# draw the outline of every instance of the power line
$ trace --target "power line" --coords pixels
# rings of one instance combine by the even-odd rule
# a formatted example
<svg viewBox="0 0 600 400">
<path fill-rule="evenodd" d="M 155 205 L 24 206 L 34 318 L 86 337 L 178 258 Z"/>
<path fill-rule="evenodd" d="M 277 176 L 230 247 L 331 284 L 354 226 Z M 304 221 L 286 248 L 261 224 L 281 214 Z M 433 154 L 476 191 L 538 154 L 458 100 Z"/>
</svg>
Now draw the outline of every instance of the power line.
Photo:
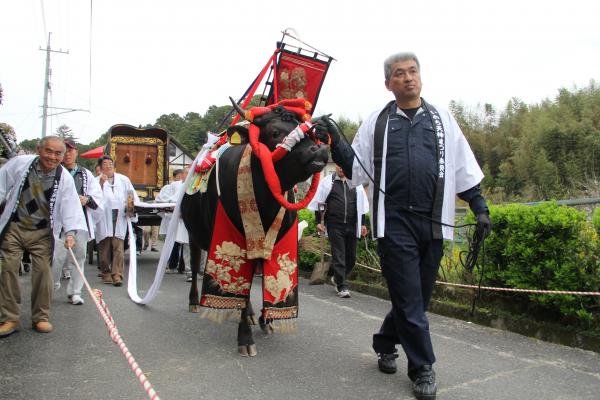
<svg viewBox="0 0 600 400">
<path fill-rule="evenodd" d="M 92 38 L 93 28 L 92 30 L 93 22 L 93 0 L 90 0 L 90 17 L 89 40 L 89 79 L 88 108 L 91 112 L 91 98 L 92 78 Z"/>
<path fill-rule="evenodd" d="M 48 35 L 48 31 L 47 30 L 45 12 L 44 7 L 43 0 L 40 0 L 41 10 L 42 14 L 42 18 L 44 33 L 44 37 L 45 39 Z"/>
</svg>

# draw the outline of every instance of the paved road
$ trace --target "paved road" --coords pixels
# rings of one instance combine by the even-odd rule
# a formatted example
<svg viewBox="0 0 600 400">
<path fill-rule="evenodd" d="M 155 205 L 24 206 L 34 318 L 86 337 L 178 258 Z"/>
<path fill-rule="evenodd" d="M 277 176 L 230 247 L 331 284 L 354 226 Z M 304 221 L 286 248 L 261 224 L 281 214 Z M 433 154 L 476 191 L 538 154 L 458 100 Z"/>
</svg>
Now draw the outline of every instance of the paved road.
<svg viewBox="0 0 600 400">
<path fill-rule="evenodd" d="M 187 285 L 182 275 L 166 275 L 158 297 L 149 306 L 138 306 L 129 300 L 125 287 L 101 286 L 95 266 L 90 266 L 85 273 L 93 287 L 102 288 L 108 306 L 127 345 L 162 399 L 342 399 L 412 399 L 403 356 L 399 358 L 399 372 L 394 375 L 384 375 L 377 370 L 376 358 L 371 349 L 371 334 L 377 330 L 389 306 L 386 301 L 355 293 L 351 299 L 337 299 L 331 286 L 309 286 L 304 279 L 301 283 L 301 314 L 297 333 L 265 336 L 256 329 L 255 333 L 259 354 L 254 358 L 238 357 L 236 342 L 236 325 L 232 321 L 217 325 L 187 312 Z M 591 399 L 600 400 L 600 354 L 542 342 L 522 336 L 430 314 L 432 336 L 437 354 L 438 399 Z M 52 315 L 55 331 L 47 336 L 34 332 L 28 324 L 18 333 L 0 340 L 0 399 L 145 399 L 146 395 L 118 348 L 113 344 L 98 313 L 86 294 L 86 305 L 74 306 L 67 303 L 63 288 L 53 303 Z M 145 253 L 140 258 L 139 287 L 149 287 L 159 253 Z M 29 321 L 29 275 L 22 278 L 24 293 L 23 321 Z M 255 305 L 259 300 L 259 282 L 255 281 L 253 296 Z"/>
</svg>

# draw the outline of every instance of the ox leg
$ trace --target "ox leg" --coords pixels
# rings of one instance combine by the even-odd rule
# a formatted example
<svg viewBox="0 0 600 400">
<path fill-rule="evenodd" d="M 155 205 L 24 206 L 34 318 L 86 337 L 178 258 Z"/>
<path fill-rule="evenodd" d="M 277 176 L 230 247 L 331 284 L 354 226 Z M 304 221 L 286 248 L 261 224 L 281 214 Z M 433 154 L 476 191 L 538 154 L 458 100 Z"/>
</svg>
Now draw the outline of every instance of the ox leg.
<svg viewBox="0 0 600 400">
<path fill-rule="evenodd" d="M 201 250 L 197 244 L 193 242 L 190 237 L 190 259 L 192 279 L 189 294 L 189 311 L 196 313 L 200 312 L 198 288 L 197 278 L 200 267 L 200 258 Z"/>
<path fill-rule="evenodd" d="M 274 333 L 274 328 L 272 323 L 272 319 L 265 319 L 262 314 L 258 320 L 260 328 L 265 334 L 270 334 Z"/>
<path fill-rule="evenodd" d="M 241 356 L 246 357 L 253 357 L 257 355 L 257 351 L 250 326 L 248 320 L 247 308 L 242 310 L 241 319 L 238 326 L 238 333 L 237 337 L 238 343 L 238 351 Z"/>
<path fill-rule="evenodd" d="M 248 325 L 257 325 L 257 321 L 256 316 L 251 303 L 250 299 L 249 298 L 247 302 L 246 313 L 246 318 Z"/>
</svg>

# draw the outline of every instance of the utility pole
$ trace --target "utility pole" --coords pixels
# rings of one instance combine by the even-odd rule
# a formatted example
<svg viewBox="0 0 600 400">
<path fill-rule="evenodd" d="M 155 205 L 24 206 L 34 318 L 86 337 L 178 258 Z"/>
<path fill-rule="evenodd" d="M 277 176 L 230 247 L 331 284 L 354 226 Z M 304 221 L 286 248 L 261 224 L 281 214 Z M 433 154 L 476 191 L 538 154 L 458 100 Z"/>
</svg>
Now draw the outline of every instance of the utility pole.
<svg viewBox="0 0 600 400">
<path fill-rule="evenodd" d="M 44 93 L 43 100 L 42 131 L 42 138 L 46 136 L 47 123 L 48 111 L 48 93 L 50 89 L 50 77 L 51 73 L 50 64 L 50 52 L 68 54 L 68 51 L 56 50 L 52 50 L 50 46 L 50 42 L 51 32 L 49 32 L 48 36 L 47 49 L 40 48 L 39 50 L 46 52 L 46 65 L 45 74 Z"/>
</svg>

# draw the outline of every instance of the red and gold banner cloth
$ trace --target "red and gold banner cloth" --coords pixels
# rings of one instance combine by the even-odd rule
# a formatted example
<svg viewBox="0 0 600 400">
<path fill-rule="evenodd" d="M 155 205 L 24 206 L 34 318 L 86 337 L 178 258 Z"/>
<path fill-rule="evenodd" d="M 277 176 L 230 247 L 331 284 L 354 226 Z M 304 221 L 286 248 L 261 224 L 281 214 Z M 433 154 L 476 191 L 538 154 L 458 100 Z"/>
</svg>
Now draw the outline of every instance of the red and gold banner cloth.
<svg viewBox="0 0 600 400">
<path fill-rule="evenodd" d="M 315 107 L 329 64 L 320 60 L 293 53 L 282 51 L 279 58 L 276 71 L 276 81 L 274 86 L 277 90 L 277 95 L 276 99 L 271 99 L 277 102 L 285 99 L 302 98 L 307 100 Z M 309 113 L 313 110 L 308 110 Z"/>
<path fill-rule="evenodd" d="M 246 307 L 246 301 L 249 297 L 256 261 L 247 259 L 246 241 L 244 237 L 237 229 L 226 214 L 220 200 L 217 207 L 215 224 L 203 281 L 202 294 L 200 302 L 202 306 L 218 310 L 240 310 Z M 283 319 L 296 318 L 298 313 L 298 280 L 297 257 L 297 219 L 286 234 L 274 245 L 271 258 L 263 260 L 263 316 L 267 319 Z"/>
</svg>

